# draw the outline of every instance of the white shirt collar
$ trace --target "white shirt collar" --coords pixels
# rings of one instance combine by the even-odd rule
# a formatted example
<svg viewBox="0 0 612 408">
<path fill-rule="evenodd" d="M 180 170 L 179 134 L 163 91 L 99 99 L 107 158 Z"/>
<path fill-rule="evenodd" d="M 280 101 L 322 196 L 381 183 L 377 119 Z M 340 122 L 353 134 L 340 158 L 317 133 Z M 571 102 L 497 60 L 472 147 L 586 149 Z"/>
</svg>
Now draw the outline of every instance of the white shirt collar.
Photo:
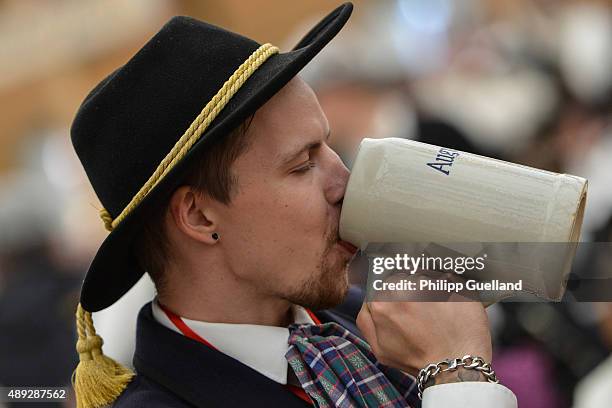
<svg viewBox="0 0 612 408">
<path fill-rule="evenodd" d="M 182 318 L 185 324 L 201 337 L 205 339 L 221 352 L 237 360 L 269 378 L 281 384 L 287 384 L 287 375 L 288 365 L 285 355 L 289 348 L 288 344 L 289 332 L 288 328 L 272 326 L 245 324 L 213 323 L 191 320 Z M 159 305 L 156 298 L 152 301 L 152 310 L 154 318 L 162 325 L 180 334 L 180 330 L 173 324 Z M 292 308 L 295 323 L 302 324 L 306 323 L 313 324 L 315 323 L 304 308 L 294 304 Z"/>
</svg>

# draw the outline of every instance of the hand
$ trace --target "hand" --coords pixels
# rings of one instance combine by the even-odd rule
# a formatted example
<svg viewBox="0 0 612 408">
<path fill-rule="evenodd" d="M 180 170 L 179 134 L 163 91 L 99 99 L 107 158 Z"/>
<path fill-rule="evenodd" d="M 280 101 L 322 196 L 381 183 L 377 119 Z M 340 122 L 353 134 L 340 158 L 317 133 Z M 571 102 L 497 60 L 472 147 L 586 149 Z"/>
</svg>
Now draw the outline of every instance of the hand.
<svg viewBox="0 0 612 408">
<path fill-rule="evenodd" d="M 369 343 L 375 356 L 383 364 L 400 369 L 416 376 L 419 370 L 428 364 L 451 358 L 461 357 L 467 354 L 481 357 L 489 363 L 493 354 L 487 316 L 483 306 L 478 302 L 397 302 L 365 302 L 357 318 L 357 325 Z M 439 382 L 484 380 L 484 376 L 465 369 L 460 369 L 454 372 L 441 373 Z"/>
</svg>

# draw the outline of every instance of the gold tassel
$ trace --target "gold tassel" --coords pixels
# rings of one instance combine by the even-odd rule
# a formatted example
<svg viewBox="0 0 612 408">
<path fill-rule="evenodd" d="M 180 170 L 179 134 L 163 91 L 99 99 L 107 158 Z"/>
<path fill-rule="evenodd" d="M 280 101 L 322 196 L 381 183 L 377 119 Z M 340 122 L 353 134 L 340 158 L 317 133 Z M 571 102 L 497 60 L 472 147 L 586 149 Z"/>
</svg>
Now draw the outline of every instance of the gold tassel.
<svg viewBox="0 0 612 408">
<path fill-rule="evenodd" d="M 76 347 L 80 361 L 72 376 L 72 383 L 76 396 L 77 408 L 98 408 L 112 403 L 128 385 L 134 375 L 132 371 L 102 353 L 103 339 L 96 333 L 90 312 L 85 311 L 79 302 L 76 315 L 78 339 Z"/>
</svg>

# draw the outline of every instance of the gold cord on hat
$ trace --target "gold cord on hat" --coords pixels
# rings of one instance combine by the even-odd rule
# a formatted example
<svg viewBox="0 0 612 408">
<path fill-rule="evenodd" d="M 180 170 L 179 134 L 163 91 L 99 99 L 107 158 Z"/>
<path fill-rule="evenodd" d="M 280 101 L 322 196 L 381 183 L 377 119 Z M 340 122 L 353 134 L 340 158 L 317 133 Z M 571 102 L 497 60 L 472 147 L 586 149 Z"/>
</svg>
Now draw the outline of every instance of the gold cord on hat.
<svg viewBox="0 0 612 408">
<path fill-rule="evenodd" d="M 76 313 L 78 339 L 76 347 L 80 361 L 73 374 L 72 381 L 76 396 L 77 408 L 98 408 L 112 403 L 127 386 L 134 376 L 132 371 L 102 353 L 103 340 L 95 331 L 91 314 L 82 307 L 79 302 Z M 264 44 L 249 56 L 228 79 L 217 93 L 207 104 L 159 165 L 155 171 L 119 215 L 114 220 L 106 208 L 99 211 L 107 230 L 112 231 L 147 195 L 187 153 L 230 100 L 246 81 L 270 56 L 279 52 L 278 48 L 270 44 Z"/>
<path fill-rule="evenodd" d="M 146 196 L 186 154 L 229 101 L 247 80 L 270 56 L 279 52 L 279 48 L 267 43 L 257 49 L 232 75 L 212 99 L 207 104 L 159 165 L 147 181 L 118 216 L 114 220 L 106 209 L 100 210 L 100 216 L 104 223 L 107 230 L 112 231 Z"/>
</svg>

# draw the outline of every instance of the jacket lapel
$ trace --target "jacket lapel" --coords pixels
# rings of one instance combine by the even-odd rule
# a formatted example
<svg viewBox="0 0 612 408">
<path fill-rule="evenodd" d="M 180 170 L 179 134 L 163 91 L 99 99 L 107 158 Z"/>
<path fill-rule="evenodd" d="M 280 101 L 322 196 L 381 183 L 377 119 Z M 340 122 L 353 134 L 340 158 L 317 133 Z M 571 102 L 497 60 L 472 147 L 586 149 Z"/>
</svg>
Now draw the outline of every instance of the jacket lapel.
<svg viewBox="0 0 612 408">
<path fill-rule="evenodd" d="M 189 403 L 197 407 L 236 406 L 270 407 L 271 406 L 298 407 L 302 408 L 307 405 L 284 386 L 271 380 L 236 360 L 206 346 L 165 328 L 153 319 L 150 303 L 143 307 L 138 318 L 136 349 L 134 357 L 134 365 L 139 375 L 143 375 L 163 386 Z"/>
</svg>

